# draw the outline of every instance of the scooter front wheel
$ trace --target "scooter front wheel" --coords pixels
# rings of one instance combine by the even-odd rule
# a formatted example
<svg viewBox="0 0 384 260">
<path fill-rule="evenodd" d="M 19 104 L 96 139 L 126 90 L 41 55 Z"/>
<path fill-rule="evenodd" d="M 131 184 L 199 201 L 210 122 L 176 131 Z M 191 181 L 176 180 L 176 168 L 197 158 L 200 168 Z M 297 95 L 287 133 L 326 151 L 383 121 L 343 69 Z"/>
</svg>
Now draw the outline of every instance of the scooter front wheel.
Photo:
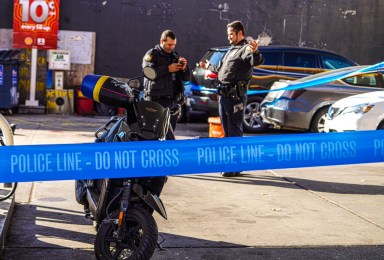
<svg viewBox="0 0 384 260">
<path fill-rule="evenodd" d="M 125 231 L 123 238 L 119 243 L 116 235 L 117 225 L 118 212 L 113 213 L 107 218 L 112 221 L 104 221 L 100 226 L 97 232 L 95 243 L 95 254 L 97 259 L 150 259 L 155 249 L 157 243 L 158 233 L 157 225 L 152 215 L 143 209 L 139 208 L 131 208 L 126 212 Z"/>
</svg>

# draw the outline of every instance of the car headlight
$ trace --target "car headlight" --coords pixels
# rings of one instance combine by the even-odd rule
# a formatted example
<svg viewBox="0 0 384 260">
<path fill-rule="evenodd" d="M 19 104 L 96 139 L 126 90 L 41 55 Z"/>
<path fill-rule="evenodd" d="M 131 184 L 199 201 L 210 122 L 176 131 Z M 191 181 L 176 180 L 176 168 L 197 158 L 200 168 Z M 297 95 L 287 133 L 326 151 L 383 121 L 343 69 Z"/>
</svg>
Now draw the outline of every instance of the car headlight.
<svg viewBox="0 0 384 260">
<path fill-rule="evenodd" d="M 344 108 L 342 113 L 345 114 L 349 113 L 362 114 L 369 112 L 374 106 L 373 104 L 366 103 L 364 104 L 360 104 L 355 106 L 349 107 Z"/>
</svg>

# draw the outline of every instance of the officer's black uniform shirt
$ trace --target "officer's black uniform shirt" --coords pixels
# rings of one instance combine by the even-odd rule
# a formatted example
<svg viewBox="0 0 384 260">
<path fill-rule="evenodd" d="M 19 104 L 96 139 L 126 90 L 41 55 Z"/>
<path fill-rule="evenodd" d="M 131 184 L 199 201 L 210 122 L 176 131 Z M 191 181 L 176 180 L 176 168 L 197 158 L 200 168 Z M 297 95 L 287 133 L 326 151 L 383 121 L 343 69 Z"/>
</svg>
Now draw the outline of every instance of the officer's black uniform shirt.
<svg viewBox="0 0 384 260">
<path fill-rule="evenodd" d="M 144 78 L 144 85 L 147 95 L 154 96 L 164 96 L 171 97 L 184 92 L 183 81 L 188 81 L 190 78 L 190 72 L 187 66 L 186 71 L 181 71 L 174 73 L 170 73 L 168 70 L 168 66 L 173 63 L 177 63 L 179 58 L 178 52 L 172 51 L 171 53 L 167 53 L 163 50 L 159 44 L 147 52 L 143 59 L 142 67 L 148 66 L 152 68 L 156 71 L 157 75 L 156 79 L 154 81 Z"/>
<path fill-rule="evenodd" d="M 247 48 L 248 42 L 244 39 L 237 44 L 231 47 L 223 58 L 222 63 L 218 67 L 210 65 L 208 68 L 215 72 L 218 72 L 218 79 L 221 83 L 226 84 L 234 84 L 240 81 L 247 81 L 249 82 L 252 76 L 253 67 L 259 65 L 263 64 L 264 60 L 263 56 L 261 55 L 259 51 L 253 52 Z"/>
</svg>

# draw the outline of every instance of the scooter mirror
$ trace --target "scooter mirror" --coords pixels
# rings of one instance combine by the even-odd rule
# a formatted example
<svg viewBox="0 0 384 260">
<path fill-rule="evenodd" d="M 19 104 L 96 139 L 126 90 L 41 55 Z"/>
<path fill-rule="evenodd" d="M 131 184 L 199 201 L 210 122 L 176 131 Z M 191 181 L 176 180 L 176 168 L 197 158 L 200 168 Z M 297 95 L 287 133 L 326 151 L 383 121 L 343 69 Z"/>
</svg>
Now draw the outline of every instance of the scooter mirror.
<svg viewBox="0 0 384 260">
<path fill-rule="evenodd" d="M 157 75 L 156 71 L 152 68 L 148 66 L 143 68 L 143 72 L 145 77 L 151 80 L 154 80 L 155 79 Z"/>
</svg>

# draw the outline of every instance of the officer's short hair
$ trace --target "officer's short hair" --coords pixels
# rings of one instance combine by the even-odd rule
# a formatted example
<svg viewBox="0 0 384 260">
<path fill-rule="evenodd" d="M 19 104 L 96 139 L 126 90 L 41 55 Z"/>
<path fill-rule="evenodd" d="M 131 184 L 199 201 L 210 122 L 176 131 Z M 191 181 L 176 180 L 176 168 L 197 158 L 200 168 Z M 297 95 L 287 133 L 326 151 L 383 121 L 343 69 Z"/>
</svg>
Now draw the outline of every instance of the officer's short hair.
<svg viewBox="0 0 384 260">
<path fill-rule="evenodd" d="M 170 30 L 165 30 L 161 35 L 161 40 L 166 41 L 168 36 L 170 38 L 173 40 L 177 39 L 176 38 L 176 36 L 174 32 Z"/>
<path fill-rule="evenodd" d="M 241 21 L 236 21 L 229 23 L 227 26 L 227 28 L 232 28 L 235 32 L 237 35 L 239 31 L 242 31 L 243 35 L 245 35 L 245 30 L 243 24 L 242 25 Z"/>
</svg>

